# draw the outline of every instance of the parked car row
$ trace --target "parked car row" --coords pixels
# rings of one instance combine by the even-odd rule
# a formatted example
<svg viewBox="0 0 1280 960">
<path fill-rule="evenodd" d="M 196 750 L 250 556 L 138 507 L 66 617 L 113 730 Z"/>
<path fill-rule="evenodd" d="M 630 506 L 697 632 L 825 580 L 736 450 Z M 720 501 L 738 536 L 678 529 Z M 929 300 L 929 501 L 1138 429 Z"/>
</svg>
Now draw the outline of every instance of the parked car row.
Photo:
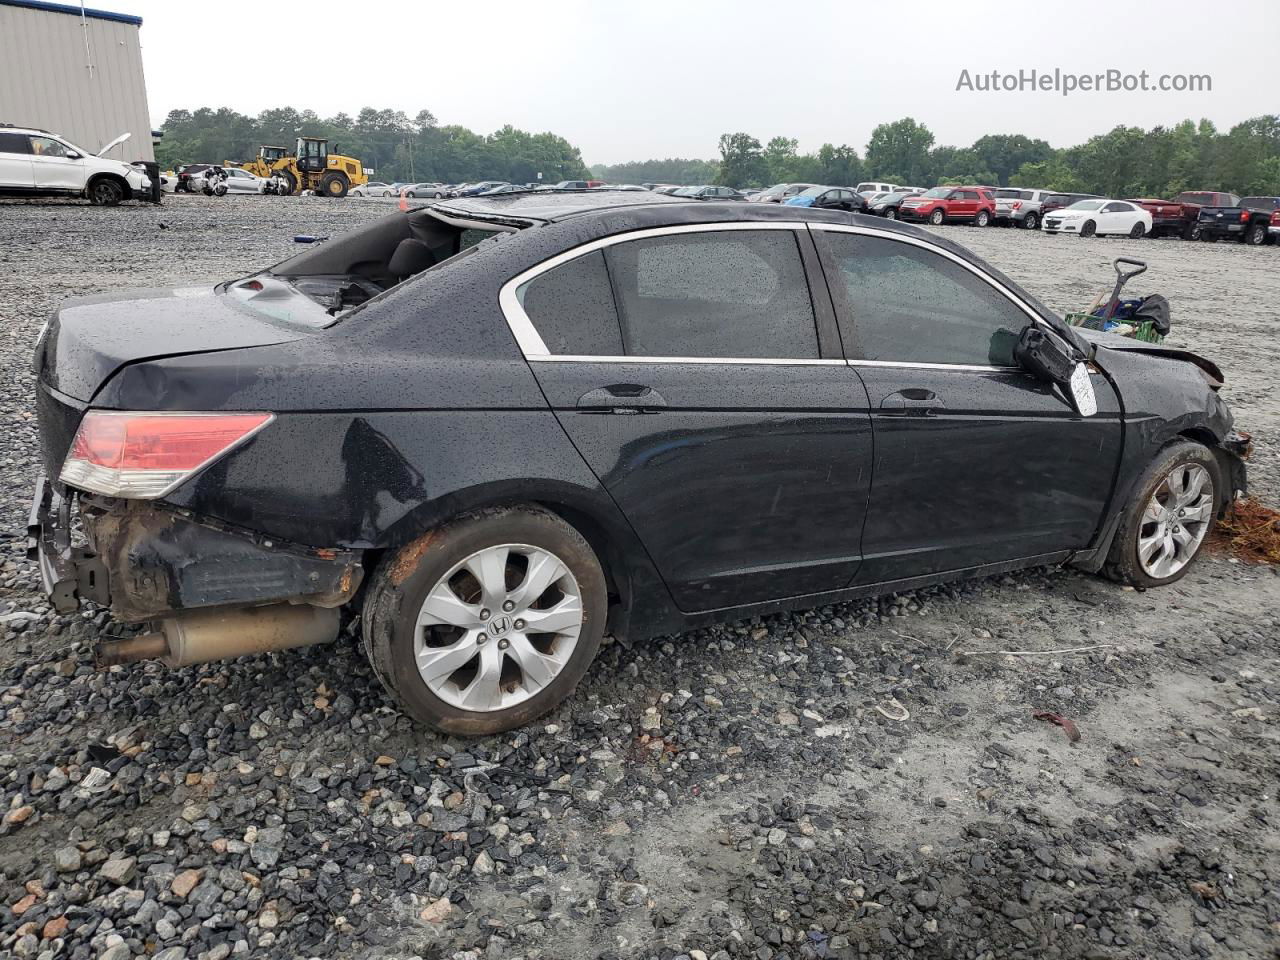
<svg viewBox="0 0 1280 960">
<path fill-rule="evenodd" d="M 1252 246 L 1280 240 L 1280 197 L 1244 197 L 1221 191 L 1185 191 L 1168 200 L 1153 198 L 1114 198 L 1036 188 L 977 185 L 944 185 L 928 189 L 867 180 L 852 187 L 801 182 L 776 184 L 761 190 L 739 190 L 725 185 L 609 184 L 599 180 L 567 180 L 552 184 L 488 180 L 463 183 L 373 181 L 351 188 L 350 196 L 437 200 L 556 190 L 646 191 L 683 198 L 711 201 L 744 201 L 843 210 L 930 224 L 967 223 L 981 227 L 996 224 L 1060 235 L 1146 237 L 1176 236 L 1190 240 L 1234 239 Z M 282 192 L 275 183 L 238 168 L 195 163 L 160 177 L 164 192 L 203 192 L 207 194 Z M 0 155 L 0 176 L 8 168 Z"/>
</svg>

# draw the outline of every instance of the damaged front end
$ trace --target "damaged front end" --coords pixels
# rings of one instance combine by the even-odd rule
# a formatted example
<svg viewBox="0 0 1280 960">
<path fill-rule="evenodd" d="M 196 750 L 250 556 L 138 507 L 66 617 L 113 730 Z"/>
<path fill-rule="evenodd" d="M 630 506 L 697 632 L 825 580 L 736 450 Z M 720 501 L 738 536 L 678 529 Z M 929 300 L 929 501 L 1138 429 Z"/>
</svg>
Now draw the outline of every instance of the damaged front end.
<svg viewBox="0 0 1280 960">
<path fill-rule="evenodd" d="M 126 648 L 99 650 L 100 661 L 115 662 L 159 656 L 174 665 L 320 642 L 337 636 L 338 608 L 353 599 L 363 576 L 359 552 L 285 544 L 156 502 L 114 498 L 80 493 L 41 477 L 28 522 L 28 553 L 38 563 L 46 593 L 58 613 L 72 613 L 83 599 L 111 609 L 114 616 L 127 622 L 159 622 L 159 633 L 121 642 Z"/>
</svg>

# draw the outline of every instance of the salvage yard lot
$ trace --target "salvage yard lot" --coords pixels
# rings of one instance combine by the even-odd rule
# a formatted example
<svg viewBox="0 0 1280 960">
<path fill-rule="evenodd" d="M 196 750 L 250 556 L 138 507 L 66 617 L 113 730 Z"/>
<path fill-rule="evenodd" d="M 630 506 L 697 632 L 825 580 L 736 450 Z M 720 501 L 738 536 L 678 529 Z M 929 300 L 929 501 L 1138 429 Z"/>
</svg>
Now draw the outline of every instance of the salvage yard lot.
<svg viewBox="0 0 1280 960">
<path fill-rule="evenodd" d="M 286 198 L 167 197 L 162 207 L 0 203 L 0 405 L 7 426 L 0 466 L 5 551 L 0 617 L 0 954 L 34 958 L 62 937 L 61 957 L 304 957 L 667 958 L 695 951 L 726 957 L 1269 957 L 1280 934 L 1280 831 L 1276 806 L 1280 577 L 1211 552 L 1177 585 L 1143 594 L 1067 570 L 1043 570 L 605 647 L 575 697 L 529 730 L 481 739 L 452 739 L 412 725 L 394 711 L 354 642 L 170 671 L 153 664 L 93 672 L 91 644 L 115 628 L 101 616 L 55 617 L 39 595 L 22 533 L 38 460 L 29 357 L 39 327 L 62 297 L 134 287 L 208 284 L 284 258 L 295 234 L 334 235 L 394 209 L 394 203 Z M 1280 250 L 1231 244 L 1056 238 L 1019 230 L 941 227 L 1058 310 L 1079 308 L 1112 283 L 1111 258 L 1138 255 L 1151 264 L 1131 289 L 1165 294 L 1173 304 L 1173 341 L 1210 357 L 1225 370 L 1237 426 L 1256 437 L 1250 483 L 1264 502 L 1280 502 L 1280 400 L 1275 393 Z M 1081 737 L 1032 717 L 1040 710 L 1070 718 Z"/>
</svg>

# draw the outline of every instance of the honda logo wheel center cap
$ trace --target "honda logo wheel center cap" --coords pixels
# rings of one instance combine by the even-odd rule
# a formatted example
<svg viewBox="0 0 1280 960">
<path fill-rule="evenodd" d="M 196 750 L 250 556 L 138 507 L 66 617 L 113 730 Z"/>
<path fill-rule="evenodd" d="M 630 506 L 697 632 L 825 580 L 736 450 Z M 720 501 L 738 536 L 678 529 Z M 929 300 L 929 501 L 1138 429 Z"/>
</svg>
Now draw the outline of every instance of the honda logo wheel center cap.
<svg viewBox="0 0 1280 960">
<path fill-rule="evenodd" d="M 491 619 L 488 624 L 488 632 L 491 637 L 498 638 L 502 638 L 512 631 L 513 625 L 513 618 L 505 614 L 502 614 Z"/>
</svg>

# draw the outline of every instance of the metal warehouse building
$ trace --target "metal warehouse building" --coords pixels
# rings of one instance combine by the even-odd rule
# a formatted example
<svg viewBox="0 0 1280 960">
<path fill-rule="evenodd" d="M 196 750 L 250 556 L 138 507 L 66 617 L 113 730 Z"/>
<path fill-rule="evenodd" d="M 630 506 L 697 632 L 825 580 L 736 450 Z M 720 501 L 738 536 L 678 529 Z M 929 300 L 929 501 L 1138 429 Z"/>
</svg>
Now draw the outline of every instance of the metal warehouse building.
<svg viewBox="0 0 1280 960">
<path fill-rule="evenodd" d="M 131 138 L 107 154 L 116 160 L 154 160 L 151 127 L 142 66 L 139 32 L 142 21 L 139 17 L 31 0 L 0 0 L 0 122 L 42 128 L 61 135 L 93 153 L 123 132 L 131 132 Z"/>
</svg>

